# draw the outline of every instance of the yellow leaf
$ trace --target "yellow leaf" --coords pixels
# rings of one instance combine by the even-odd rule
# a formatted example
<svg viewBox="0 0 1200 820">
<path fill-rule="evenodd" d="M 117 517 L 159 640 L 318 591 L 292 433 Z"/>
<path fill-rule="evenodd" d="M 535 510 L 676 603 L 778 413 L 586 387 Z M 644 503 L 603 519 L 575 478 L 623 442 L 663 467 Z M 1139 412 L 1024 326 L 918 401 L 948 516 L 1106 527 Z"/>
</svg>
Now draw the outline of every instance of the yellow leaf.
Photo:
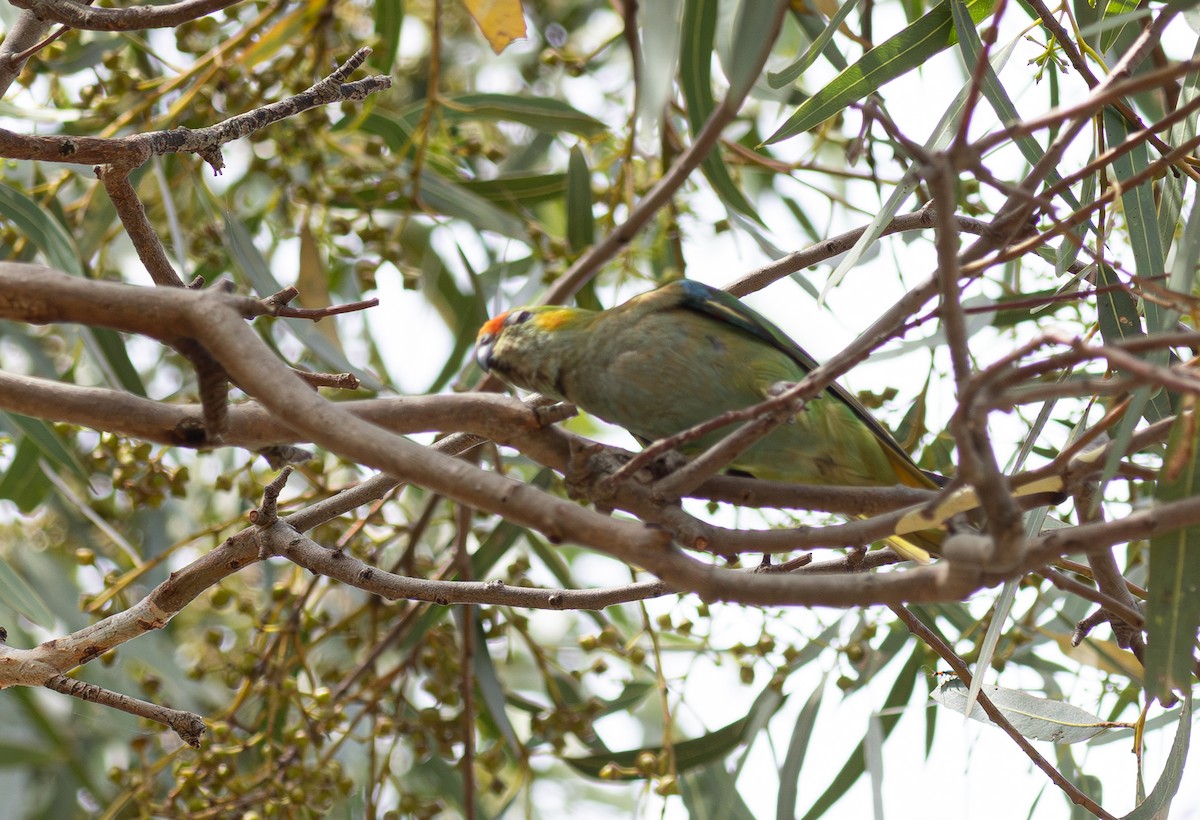
<svg viewBox="0 0 1200 820">
<path fill-rule="evenodd" d="M 1137 681 L 1142 681 L 1143 672 L 1141 664 L 1133 653 L 1120 648 L 1114 641 L 1097 639 L 1090 637 L 1078 646 L 1071 646 L 1071 634 L 1038 627 L 1038 632 L 1052 639 L 1066 656 L 1079 663 L 1088 665 L 1106 673 L 1123 675 Z"/>
<path fill-rule="evenodd" d="M 296 287 L 300 292 L 298 300 L 302 307 L 317 309 L 329 306 L 332 302 L 328 284 L 328 278 L 322 263 L 316 238 L 306 219 L 301 223 L 300 234 L 300 255 Z M 327 318 L 317 324 L 317 329 L 337 350 L 343 351 L 337 332 L 336 322 Z"/>
<path fill-rule="evenodd" d="M 466 8 L 495 52 L 499 55 L 512 41 L 526 37 L 526 28 L 520 0 L 463 0 Z"/>
</svg>

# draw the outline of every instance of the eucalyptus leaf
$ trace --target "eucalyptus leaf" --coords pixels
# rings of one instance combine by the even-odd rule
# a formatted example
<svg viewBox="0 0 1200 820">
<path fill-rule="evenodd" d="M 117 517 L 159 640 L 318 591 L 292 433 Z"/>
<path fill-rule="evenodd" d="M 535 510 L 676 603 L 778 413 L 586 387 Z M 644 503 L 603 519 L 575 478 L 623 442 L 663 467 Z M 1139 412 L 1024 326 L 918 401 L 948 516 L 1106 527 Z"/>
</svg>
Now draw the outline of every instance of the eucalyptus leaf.
<svg viewBox="0 0 1200 820">
<path fill-rule="evenodd" d="M 1034 696 L 1020 690 L 984 685 L 980 690 L 995 706 L 1023 737 L 1060 743 L 1073 743 L 1090 738 L 1113 725 L 1101 718 L 1070 704 Z M 938 686 L 930 695 L 931 699 L 948 709 L 962 714 L 967 704 L 967 688 L 957 679 L 950 679 Z M 972 720 L 992 724 L 982 706 L 976 703 L 967 716 Z"/>
</svg>

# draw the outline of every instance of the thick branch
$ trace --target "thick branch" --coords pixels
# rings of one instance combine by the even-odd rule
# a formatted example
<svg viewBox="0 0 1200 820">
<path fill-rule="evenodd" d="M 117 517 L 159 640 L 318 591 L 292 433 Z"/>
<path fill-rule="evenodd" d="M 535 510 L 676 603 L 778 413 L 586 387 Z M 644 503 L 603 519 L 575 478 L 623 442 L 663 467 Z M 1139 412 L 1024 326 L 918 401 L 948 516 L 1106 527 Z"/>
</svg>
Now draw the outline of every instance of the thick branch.
<svg viewBox="0 0 1200 820">
<path fill-rule="evenodd" d="M 22 12 L 6 33 L 3 42 L 0 46 L 0 99 L 4 96 L 11 85 L 23 69 L 32 49 L 41 41 L 49 27 L 32 12 Z"/>
</svg>

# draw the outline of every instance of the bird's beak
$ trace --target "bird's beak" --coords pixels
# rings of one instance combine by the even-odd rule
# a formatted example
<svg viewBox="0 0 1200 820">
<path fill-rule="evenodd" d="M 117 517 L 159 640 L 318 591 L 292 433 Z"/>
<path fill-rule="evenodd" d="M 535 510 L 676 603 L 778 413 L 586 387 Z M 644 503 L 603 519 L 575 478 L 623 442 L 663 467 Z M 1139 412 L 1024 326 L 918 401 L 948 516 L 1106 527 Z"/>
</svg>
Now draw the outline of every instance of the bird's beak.
<svg viewBox="0 0 1200 820">
<path fill-rule="evenodd" d="M 477 342 L 475 353 L 476 362 L 483 371 L 488 372 L 492 370 L 495 339 L 491 334 L 480 337 Z"/>
</svg>

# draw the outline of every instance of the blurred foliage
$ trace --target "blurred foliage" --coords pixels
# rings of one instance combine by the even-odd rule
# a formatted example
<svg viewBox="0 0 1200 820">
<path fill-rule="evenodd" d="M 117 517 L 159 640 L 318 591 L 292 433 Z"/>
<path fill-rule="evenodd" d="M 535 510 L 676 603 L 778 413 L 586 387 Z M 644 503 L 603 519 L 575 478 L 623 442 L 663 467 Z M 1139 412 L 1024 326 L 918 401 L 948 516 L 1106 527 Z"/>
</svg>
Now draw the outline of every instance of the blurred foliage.
<svg viewBox="0 0 1200 820">
<path fill-rule="evenodd" d="M 198 753 L 157 727 L 46 692 L 15 689 L 0 694 L 0 816 L 443 816 L 464 813 L 464 731 L 473 731 L 476 816 L 655 812 L 660 798 L 724 816 L 750 816 L 776 800 L 779 816 L 822 814 L 857 783 L 902 710 L 934 736 L 937 714 L 922 707 L 937 657 L 881 612 L 744 611 L 683 597 L 583 614 L 384 603 L 276 560 L 234 575 L 172 621 L 81 670 L 83 679 L 205 715 L 211 729 Z M 572 0 L 525 3 L 528 36 L 496 57 L 462 4 L 437 0 L 252 0 L 174 29 L 126 33 L 68 32 L 36 53 L 0 107 L 5 128 L 100 137 L 207 125 L 302 91 L 366 43 L 375 49 L 367 67 L 393 76 L 393 90 L 358 103 L 306 112 L 225 147 L 228 170 L 216 179 L 196 156 L 157 158 L 134 176 L 138 194 L 184 278 L 226 279 L 263 296 L 296 281 L 308 306 L 388 295 L 377 315 L 322 322 L 260 321 L 260 332 L 296 367 L 360 372 L 374 391 L 438 392 L 474 383 L 468 356 L 476 328 L 497 306 L 533 300 L 597 239 L 611 232 L 695 136 L 746 58 L 733 0 L 679 0 L 623 21 L 618 4 Z M 708 161 L 579 299 L 597 305 L 686 272 L 731 280 L 743 270 L 706 271 L 708 242 L 728 241 L 750 260 L 791 251 L 881 214 L 912 164 L 880 119 L 917 105 L 918 143 L 944 112 L 907 87 L 892 103 L 890 81 L 965 86 L 948 7 L 909 1 L 859 4 L 828 24 L 837 8 L 793 2 L 764 76 Z M 0 617 L 12 646 L 30 646 L 126 608 L 176 569 L 241 528 L 273 473 L 251 453 L 179 451 L 41 421 L 0 415 Z M 469 550 L 472 577 L 567 588 L 627 583 L 630 569 L 409 487 L 396 497 L 320 527 L 313 537 L 383 568 L 429 578 L 460 578 L 456 550 Z M 9 161 L 0 170 L 0 259 L 42 260 L 80 276 L 149 284 L 91 169 Z M 1137 714 L 1140 667 L 1104 633 L 1069 651 L 1066 638 L 1091 605 L 1031 576 L 1021 587 L 993 662 L 1050 695 L 1083 694 L 1115 720 Z M 180 357 L 144 341 L 73 327 L 33 328 L 0 324 L 0 367 L 39 376 L 124 389 L 166 401 L 195 400 L 195 380 Z M 1077 252 L 1064 241 L 1056 258 L 1012 261 L 974 284 L 981 364 L 1051 320 L 1081 335 L 1142 322 L 1129 297 L 1084 295 L 1046 304 L 1054 294 L 1090 287 L 1066 270 Z M 1130 201 L 1078 226 L 1083 241 L 1115 249 L 1100 284 L 1164 266 L 1168 247 L 1186 241 L 1177 204 L 1195 183 L 1173 174 L 1148 186 L 1151 224 L 1129 220 Z M 1051 109 L 1083 86 L 1042 29 L 1018 39 L 1027 12 L 1012 3 L 998 50 L 1022 46 L 1001 79 L 1029 117 Z M 932 469 L 953 470 L 947 386 L 935 373 L 873 400 Z M 1028 441 L 1035 461 L 1053 458 L 1088 411 L 1067 401 L 1045 417 L 1022 407 L 1004 434 L 1014 453 Z M 991 615 L 986 601 L 918 608 L 918 617 L 972 661 Z M 1140 23 L 1132 4 L 1076 5 L 1090 47 L 1113 63 Z M 293 481 L 292 507 L 323 497 L 363 477 L 359 468 L 320 453 Z M 883 242 L 883 276 L 904 278 L 909 244 L 929 250 L 932 235 Z M 961 213 L 990 217 L 1001 200 L 994 188 L 963 180 Z M 814 721 L 832 749 L 806 756 L 831 774 L 796 790 Z M 987 161 L 1000 180 L 1019 181 L 1027 162 L 1008 144 Z M 503 469 L 557 493 L 560 480 L 521 458 L 506 458 Z M 858 710 L 846 727 L 821 722 L 824 690 Z M 1121 558 L 1131 581 L 1146 581 L 1147 545 L 1132 543 Z M 819 308 L 785 281 L 772 294 L 793 315 Z M 1148 121 L 1162 115 L 1163 95 L 1148 91 L 1126 101 Z M 1121 510 L 1151 485 L 1113 483 L 1107 500 Z M 1086 203 L 1107 183 L 1094 171 L 1066 193 Z M 977 2 L 966 21 L 986 21 L 993 4 Z M 894 709 L 871 735 L 867 715 Z M 1093 775 L 1072 768 L 1075 781 L 1099 788 Z M 927 362 L 936 337 L 913 345 Z M 1037 64 L 1038 84 L 1029 85 L 1025 57 Z M 395 324 L 420 326 L 398 342 Z M 784 323 L 803 341 L 803 322 Z"/>
</svg>

